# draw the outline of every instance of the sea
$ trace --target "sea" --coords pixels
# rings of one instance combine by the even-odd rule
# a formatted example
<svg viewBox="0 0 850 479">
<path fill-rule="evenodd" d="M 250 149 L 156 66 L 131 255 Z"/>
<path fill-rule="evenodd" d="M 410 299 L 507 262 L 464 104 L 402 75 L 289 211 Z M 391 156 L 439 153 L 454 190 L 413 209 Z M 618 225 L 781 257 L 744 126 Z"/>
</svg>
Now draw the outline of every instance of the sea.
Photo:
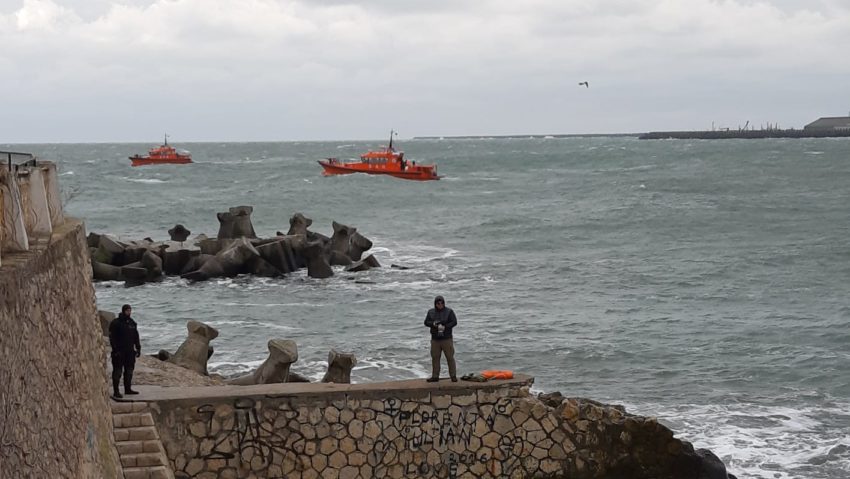
<svg viewBox="0 0 850 479">
<path fill-rule="evenodd" d="M 261 238 L 288 231 L 290 216 L 299 212 L 312 219 L 311 230 L 330 236 L 333 220 L 352 227 L 375 243 L 371 251 L 383 267 L 354 274 L 337 267 L 331 279 L 311 279 L 304 270 L 276 279 L 242 276 L 193 283 L 177 278 L 127 289 L 121 282 L 95 285 L 99 309 L 117 312 L 123 303 L 133 304 L 145 353 L 176 349 L 186 337 L 186 321 L 199 320 L 218 329 L 209 369 L 226 376 L 248 372 L 268 357 L 267 342 L 274 338 L 295 340 L 300 357 L 291 370 L 317 380 L 324 374 L 330 349 L 356 354 L 353 383 L 428 377 L 430 363 L 428 330 L 422 323 L 436 295 L 443 295 L 458 317 L 455 344 L 459 374 L 504 368 L 535 377 L 534 390 L 624 405 L 630 413 L 657 417 L 681 438 L 714 451 L 739 478 L 848 478 L 850 469 L 850 139 L 677 140 L 645 141 L 624 137 L 587 138 L 398 140 L 409 161 L 437 163 L 441 181 L 419 182 L 369 175 L 323 176 L 316 160 L 328 157 L 351 158 L 386 141 L 360 141 L 176 144 L 192 152 L 195 164 L 131 167 L 127 156 L 144 153 L 154 144 L 66 144 L 0 145 L 0 149 L 24 150 L 58 163 L 66 213 L 85 220 L 87 231 L 112 234 L 123 240 L 168 238 L 167 230 L 179 223 L 195 234 L 217 235 L 217 213 L 242 205 L 253 206 L 253 226 Z"/>
</svg>

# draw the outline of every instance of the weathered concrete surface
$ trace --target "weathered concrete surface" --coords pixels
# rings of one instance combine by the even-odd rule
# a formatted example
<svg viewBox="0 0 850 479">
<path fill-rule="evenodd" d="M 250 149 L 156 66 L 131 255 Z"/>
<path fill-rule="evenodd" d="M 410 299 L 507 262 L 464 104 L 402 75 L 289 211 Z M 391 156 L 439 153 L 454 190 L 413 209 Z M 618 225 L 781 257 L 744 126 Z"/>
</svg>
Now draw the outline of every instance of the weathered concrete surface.
<svg viewBox="0 0 850 479">
<path fill-rule="evenodd" d="M 54 227 L 52 237 L 33 241 L 27 253 L 4 253 L 3 264 L 0 268 L 0 479 L 64 477 L 100 479 L 120 477 L 118 460 L 112 439 L 112 418 L 108 403 L 107 372 L 103 361 L 105 345 L 96 309 L 83 223 L 66 217 L 64 224 Z"/>
</svg>

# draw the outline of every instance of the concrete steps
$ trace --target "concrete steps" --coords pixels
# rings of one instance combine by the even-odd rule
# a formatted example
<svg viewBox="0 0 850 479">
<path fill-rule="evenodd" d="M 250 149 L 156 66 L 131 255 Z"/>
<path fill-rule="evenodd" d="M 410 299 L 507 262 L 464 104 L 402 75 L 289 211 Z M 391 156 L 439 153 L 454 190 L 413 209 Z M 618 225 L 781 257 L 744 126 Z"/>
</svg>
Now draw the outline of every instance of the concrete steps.
<svg viewBox="0 0 850 479">
<path fill-rule="evenodd" d="M 125 479 L 174 479 L 173 473 L 170 469 L 164 449 L 160 440 L 151 414 L 145 402 L 113 402 L 111 404 L 113 416 L 113 430 L 117 449 L 123 470 Z"/>
</svg>

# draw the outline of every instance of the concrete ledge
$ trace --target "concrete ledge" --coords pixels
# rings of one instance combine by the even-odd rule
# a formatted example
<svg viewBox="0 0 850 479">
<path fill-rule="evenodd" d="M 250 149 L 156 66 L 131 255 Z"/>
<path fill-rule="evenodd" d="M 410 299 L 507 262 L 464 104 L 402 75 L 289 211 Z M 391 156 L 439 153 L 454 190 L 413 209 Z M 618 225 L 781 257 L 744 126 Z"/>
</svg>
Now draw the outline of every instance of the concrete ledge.
<svg viewBox="0 0 850 479">
<path fill-rule="evenodd" d="M 0 271 L 4 274 L 20 268 L 28 268 L 31 261 L 35 261 L 41 258 L 50 245 L 63 240 L 78 229 L 83 229 L 84 225 L 83 221 L 75 218 L 67 218 L 64 223 L 55 227 L 50 236 L 35 237 L 29 240 L 29 249 L 26 251 L 3 251 L 3 262 L 0 266 Z"/>
<path fill-rule="evenodd" d="M 267 397 L 280 398 L 348 395 L 353 398 L 361 398 L 422 396 L 434 392 L 451 395 L 469 394 L 480 390 L 487 391 L 496 389 L 511 388 L 516 389 L 533 384 L 534 377 L 518 374 L 511 380 L 494 380 L 483 382 L 460 381 L 453 383 L 448 379 L 444 379 L 437 383 L 429 383 L 422 379 L 356 384 L 312 383 L 291 383 L 243 386 L 229 386 L 170 387 L 138 385 L 133 387 L 141 393 L 136 396 L 124 397 L 121 402 L 143 401 L 148 402 L 235 398 L 244 397 Z"/>
</svg>

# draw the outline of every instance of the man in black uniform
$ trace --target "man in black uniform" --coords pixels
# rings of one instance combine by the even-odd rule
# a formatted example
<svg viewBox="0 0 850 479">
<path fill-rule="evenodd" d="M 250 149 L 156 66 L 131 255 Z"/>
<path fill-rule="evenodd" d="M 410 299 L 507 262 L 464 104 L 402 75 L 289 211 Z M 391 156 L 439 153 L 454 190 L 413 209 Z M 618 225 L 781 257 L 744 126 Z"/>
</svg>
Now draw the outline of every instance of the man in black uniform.
<svg viewBox="0 0 850 479">
<path fill-rule="evenodd" d="M 452 330 L 457 324 L 457 319 L 452 309 L 445 306 L 445 299 L 441 296 L 437 296 L 434 301 L 434 307 L 428 311 L 424 324 L 430 328 L 431 340 L 432 376 L 426 381 L 431 382 L 435 382 L 439 381 L 440 366 L 440 359 L 442 354 L 446 356 L 451 381 L 457 382 L 456 367 L 452 335 Z"/>
<path fill-rule="evenodd" d="M 113 389 L 113 396 L 118 399 L 123 397 L 119 390 L 119 383 L 123 369 L 124 387 L 124 393 L 130 395 L 139 393 L 131 389 L 132 377 L 136 358 L 140 356 L 140 341 L 136 323 L 131 317 L 132 307 L 126 303 L 122 308 L 121 313 L 109 325 L 109 338 L 112 351 L 111 358 L 113 369 L 112 375 Z"/>
</svg>

